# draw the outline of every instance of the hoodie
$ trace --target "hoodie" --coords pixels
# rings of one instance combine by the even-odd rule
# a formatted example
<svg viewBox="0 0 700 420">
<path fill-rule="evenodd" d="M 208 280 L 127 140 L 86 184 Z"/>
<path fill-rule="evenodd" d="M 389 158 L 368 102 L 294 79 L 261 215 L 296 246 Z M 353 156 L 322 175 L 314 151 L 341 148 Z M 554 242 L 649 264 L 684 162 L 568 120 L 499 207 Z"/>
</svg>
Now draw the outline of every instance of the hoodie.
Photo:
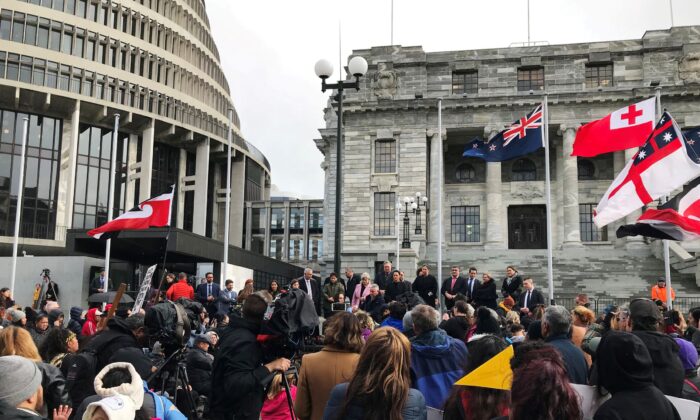
<svg viewBox="0 0 700 420">
<path fill-rule="evenodd" d="M 437 329 L 431 331 L 423 332 L 412 340 L 411 367 L 412 387 L 418 389 L 424 395 L 427 406 L 441 408 L 448 397 L 454 383 L 464 375 L 464 369 L 467 359 L 467 350 L 464 342 L 450 337 L 442 330 Z"/>
<path fill-rule="evenodd" d="M 660 419 L 680 419 L 678 413 L 670 402 L 653 383 L 654 367 L 652 358 L 643 341 L 636 335 L 624 332 L 609 331 L 601 340 L 596 352 L 596 362 L 599 385 L 611 392 L 612 398 L 603 403 L 594 416 L 594 420 L 603 420 L 612 419 L 621 420 Z"/>
<path fill-rule="evenodd" d="M 97 326 L 96 313 L 98 310 L 97 308 L 93 308 L 88 310 L 85 323 L 83 325 L 81 332 L 82 336 L 94 336 L 97 332 Z"/>
<path fill-rule="evenodd" d="M 684 370 L 679 357 L 679 347 L 673 338 L 666 334 L 654 331 L 632 331 L 632 334 L 640 338 L 645 345 L 651 357 L 653 364 L 653 369 L 654 383 L 664 394 L 680 398 L 682 394 L 683 382 L 685 375 Z"/>
<path fill-rule="evenodd" d="M 70 319 L 68 323 L 68 327 L 67 328 L 78 336 L 80 336 L 82 331 L 83 322 L 82 317 L 82 308 L 78 307 L 72 307 L 70 310 Z"/>
<path fill-rule="evenodd" d="M 53 328 L 54 326 L 54 322 L 59 319 L 59 318 L 64 316 L 63 312 L 60 309 L 56 309 L 49 312 L 48 317 L 49 324 L 49 328 Z"/>
</svg>

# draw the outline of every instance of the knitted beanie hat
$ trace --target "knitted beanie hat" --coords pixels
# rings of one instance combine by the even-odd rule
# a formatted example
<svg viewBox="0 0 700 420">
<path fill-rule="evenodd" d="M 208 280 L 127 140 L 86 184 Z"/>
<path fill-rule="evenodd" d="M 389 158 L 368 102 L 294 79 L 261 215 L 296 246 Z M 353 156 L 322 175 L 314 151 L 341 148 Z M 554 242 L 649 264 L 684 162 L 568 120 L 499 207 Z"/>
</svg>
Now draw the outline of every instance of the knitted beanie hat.
<svg viewBox="0 0 700 420">
<path fill-rule="evenodd" d="M 30 397 L 35 394 L 41 385 L 42 377 L 42 373 L 34 362 L 21 356 L 12 355 L 0 357 L 0 397 L 0 401 L 8 406 L 13 408 Z"/>
</svg>

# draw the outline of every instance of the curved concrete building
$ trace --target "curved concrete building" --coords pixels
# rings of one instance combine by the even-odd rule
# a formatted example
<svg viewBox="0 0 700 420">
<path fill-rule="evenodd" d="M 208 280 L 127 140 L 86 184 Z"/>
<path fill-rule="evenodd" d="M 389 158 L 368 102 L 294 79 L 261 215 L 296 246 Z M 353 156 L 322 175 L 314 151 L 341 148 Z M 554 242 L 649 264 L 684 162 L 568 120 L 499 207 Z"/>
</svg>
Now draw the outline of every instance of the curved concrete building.
<svg viewBox="0 0 700 420">
<path fill-rule="evenodd" d="M 269 198 L 270 166 L 263 154 L 242 138 L 238 118 L 210 29 L 203 0 L 24 0 L 0 0 L 0 255 L 10 255 L 17 200 L 23 117 L 29 115 L 29 132 L 21 226 L 21 250 L 37 255 L 65 254 L 67 231 L 92 228 L 107 221 L 109 171 L 116 173 L 115 216 L 143 200 L 167 191 L 176 184 L 176 204 L 173 208 L 173 226 L 203 237 L 222 240 L 223 228 L 228 110 L 233 109 L 234 156 L 232 166 L 231 246 L 243 246 L 244 201 Z M 116 113 L 120 118 L 117 150 L 111 150 L 111 139 Z M 110 168 L 111 153 L 116 153 L 117 167 Z"/>
</svg>

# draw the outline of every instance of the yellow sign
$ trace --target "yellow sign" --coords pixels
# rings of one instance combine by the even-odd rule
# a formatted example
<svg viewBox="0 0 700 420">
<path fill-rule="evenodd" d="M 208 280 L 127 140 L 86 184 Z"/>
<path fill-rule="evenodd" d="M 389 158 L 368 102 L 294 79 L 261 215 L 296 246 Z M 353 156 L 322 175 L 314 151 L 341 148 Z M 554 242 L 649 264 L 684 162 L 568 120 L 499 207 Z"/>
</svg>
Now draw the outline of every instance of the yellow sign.
<svg viewBox="0 0 700 420">
<path fill-rule="evenodd" d="M 512 371 L 510 365 L 510 361 L 514 354 L 513 346 L 509 346 L 499 353 L 470 373 L 458 380 L 454 385 L 470 386 L 506 390 L 510 390 L 512 383 Z"/>
</svg>

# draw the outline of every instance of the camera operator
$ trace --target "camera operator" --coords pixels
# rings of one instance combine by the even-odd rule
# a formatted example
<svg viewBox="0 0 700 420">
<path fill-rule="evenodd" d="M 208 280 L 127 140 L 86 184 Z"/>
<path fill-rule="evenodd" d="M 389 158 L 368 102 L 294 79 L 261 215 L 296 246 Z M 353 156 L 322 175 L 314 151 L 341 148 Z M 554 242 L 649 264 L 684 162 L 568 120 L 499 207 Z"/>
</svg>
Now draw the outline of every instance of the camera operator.
<svg viewBox="0 0 700 420">
<path fill-rule="evenodd" d="M 280 358 L 264 365 L 262 349 L 256 338 L 260 331 L 263 318 L 268 306 L 262 297 L 254 294 L 247 297 L 242 307 L 242 317 L 232 316 L 228 327 L 223 331 L 219 344 L 219 351 L 215 359 L 212 374 L 212 385 L 210 419 L 215 420 L 229 420 L 259 419 L 267 386 L 276 372 L 284 372 L 290 368 L 290 360 Z"/>
<path fill-rule="evenodd" d="M 45 289 L 46 289 L 43 300 L 41 304 L 42 309 L 48 301 L 58 302 L 59 296 L 59 286 L 50 278 L 50 269 L 43 269 L 41 275 L 45 283 Z"/>
</svg>

